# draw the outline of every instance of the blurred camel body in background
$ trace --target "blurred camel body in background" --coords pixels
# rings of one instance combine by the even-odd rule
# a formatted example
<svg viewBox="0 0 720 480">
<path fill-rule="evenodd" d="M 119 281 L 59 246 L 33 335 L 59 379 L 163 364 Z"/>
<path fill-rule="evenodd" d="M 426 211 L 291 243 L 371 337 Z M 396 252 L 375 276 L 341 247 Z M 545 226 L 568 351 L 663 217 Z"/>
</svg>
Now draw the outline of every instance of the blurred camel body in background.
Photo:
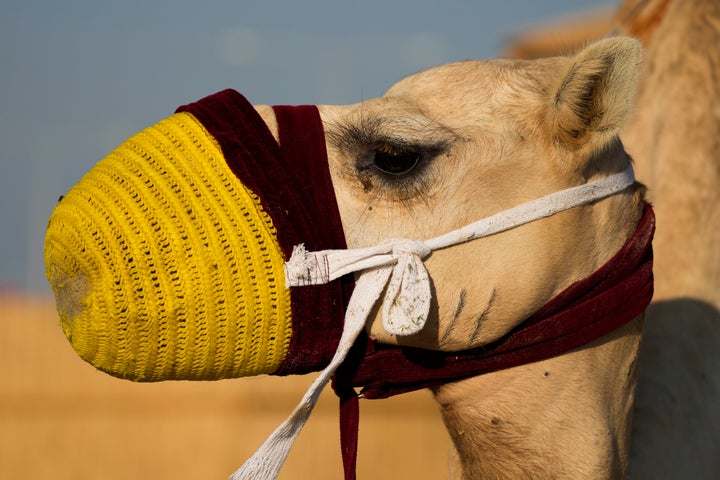
<svg viewBox="0 0 720 480">
<path fill-rule="evenodd" d="M 676 478 L 713 479 L 720 475 L 720 288 L 720 2 L 704 0 L 644 1 L 632 0 L 624 2 L 614 19 L 619 33 L 637 36 L 646 46 L 646 58 L 639 87 L 636 113 L 621 135 L 627 150 L 634 159 L 639 179 L 649 186 L 648 194 L 656 209 L 658 224 L 654 242 L 655 260 L 655 298 L 646 315 L 645 330 L 639 356 L 639 367 L 629 479 Z"/>
<path fill-rule="evenodd" d="M 655 259 L 655 298 L 647 312 L 642 345 L 640 350 L 629 478 L 717 478 L 720 473 L 720 374 L 720 131 L 720 3 L 708 0 L 626 0 L 614 14 L 600 15 L 583 31 L 573 24 L 549 26 L 517 36 L 507 50 L 514 56 L 543 56 L 574 48 L 596 37 L 603 30 L 639 38 L 647 50 L 640 81 L 636 110 L 621 135 L 625 147 L 634 159 L 638 178 L 649 187 L 648 196 L 655 206 L 658 222 L 654 243 Z"/>
</svg>

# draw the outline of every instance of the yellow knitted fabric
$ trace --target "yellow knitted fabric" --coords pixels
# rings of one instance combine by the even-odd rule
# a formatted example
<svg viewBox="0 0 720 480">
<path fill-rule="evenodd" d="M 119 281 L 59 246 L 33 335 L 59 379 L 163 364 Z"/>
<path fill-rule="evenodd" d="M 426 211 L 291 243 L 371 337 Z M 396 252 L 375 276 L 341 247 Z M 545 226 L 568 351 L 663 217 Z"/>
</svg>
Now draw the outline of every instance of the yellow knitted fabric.
<svg viewBox="0 0 720 480">
<path fill-rule="evenodd" d="M 291 333 L 291 297 L 284 284 L 283 259 L 271 218 L 263 209 L 259 198 L 236 178 L 225 162 L 220 146 L 192 115 L 181 112 L 133 136 L 93 168 L 60 202 L 50 218 L 45 245 L 46 272 L 55 294 L 62 327 L 78 354 L 97 368 L 117 376 L 142 381 L 174 379 L 214 379 L 271 373 L 278 369 L 288 349 Z"/>
</svg>

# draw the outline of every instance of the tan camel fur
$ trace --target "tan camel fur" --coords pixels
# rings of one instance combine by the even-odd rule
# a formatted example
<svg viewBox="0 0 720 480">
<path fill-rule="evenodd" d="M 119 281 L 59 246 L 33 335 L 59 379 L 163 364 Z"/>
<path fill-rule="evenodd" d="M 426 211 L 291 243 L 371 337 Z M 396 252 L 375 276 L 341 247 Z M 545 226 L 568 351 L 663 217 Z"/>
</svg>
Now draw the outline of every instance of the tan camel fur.
<svg viewBox="0 0 720 480">
<path fill-rule="evenodd" d="M 654 245 L 656 289 L 655 299 L 647 313 L 643 343 L 639 359 L 639 379 L 633 435 L 630 479 L 720 479 L 720 314 L 720 3 L 715 1 L 689 0 L 637 1 L 624 2 L 615 18 L 619 32 L 635 35 L 647 45 L 647 59 L 643 68 L 639 91 L 637 112 L 623 132 L 623 140 L 637 164 L 638 177 L 649 186 L 649 195 L 655 206 L 658 224 Z"/>
<path fill-rule="evenodd" d="M 433 68 L 402 80 L 381 97 L 355 105 L 319 107 L 326 130 L 331 172 L 349 248 L 371 245 L 384 241 L 390 232 L 398 237 L 429 238 L 529 200 L 623 170 L 630 161 L 616 135 L 630 115 L 641 58 L 641 44 L 625 37 L 598 41 L 575 56 L 531 61 L 513 60 L 469 61 Z M 623 328 L 583 348 L 560 357 L 439 387 L 434 392 L 454 444 L 449 477 L 456 479 L 514 479 L 527 478 L 584 479 L 619 478 L 626 469 L 631 409 L 635 382 L 634 367 L 642 321 L 640 317 Z M 381 341 L 450 351 L 482 345 L 499 338 L 570 284 L 589 275 L 612 256 L 634 231 L 642 211 L 643 188 L 638 186 L 619 195 L 499 234 L 433 253 L 427 262 L 437 298 L 428 324 L 421 333 L 403 338 L 387 335 L 376 318 L 366 328 Z M 275 130 L 272 109 L 257 107 L 267 123 Z"/>
</svg>

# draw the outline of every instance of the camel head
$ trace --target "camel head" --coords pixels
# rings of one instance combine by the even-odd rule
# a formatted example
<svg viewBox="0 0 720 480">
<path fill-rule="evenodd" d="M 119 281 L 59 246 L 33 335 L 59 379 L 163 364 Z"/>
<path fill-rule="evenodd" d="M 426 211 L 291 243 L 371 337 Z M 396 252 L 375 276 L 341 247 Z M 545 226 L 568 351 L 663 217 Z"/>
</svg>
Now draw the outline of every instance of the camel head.
<svg viewBox="0 0 720 480">
<path fill-rule="evenodd" d="M 467 61 L 429 69 L 402 80 L 381 97 L 350 106 L 320 108 L 327 133 L 330 166 L 347 242 L 350 247 L 374 245 L 390 237 L 430 238 L 530 200 L 622 170 L 630 162 L 616 135 L 631 111 L 641 54 L 638 43 L 622 38 L 604 40 L 573 56 L 527 62 L 516 60 Z M 499 234 L 436 252 L 426 261 L 437 299 L 427 326 L 415 336 L 401 337 L 387 334 L 376 317 L 367 329 L 381 341 L 441 350 L 459 350 L 491 342 L 525 319 L 564 287 L 592 272 L 622 244 L 637 223 L 638 207 L 624 209 L 621 205 L 632 205 L 633 192 Z"/>
<path fill-rule="evenodd" d="M 382 97 L 347 106 L 318 106 L 322 145 L 312 144 L 315 165 L 297 171 L 302 180 L 291 186 L 280 180 L 289 168 L 272 167 L 284 142 L 278 109 L 258 105 L 248 113 L 235 97 L 218 97 L 181 111 L 131 138 L 91 170 L 58 204 L 49 222 L 45 253 L 48 277 L 53 288 L 63 329 L 80 356 L 104 371 L 134 380 L 160 380 L 170 378 L 209 379 L 277 372 L 294 373 L 290 352 L 303 352 L 300 336 L 336 346 L 335 333 L 312 326 L 321 311 L 341 308 L 343 287 L 323 291 L 316 310 L 298 310 L 296 293 L 285 288 L 282 271 L 293 244 L 319 239 L 311 248 L 357 248 L 375 245 L 392 238 L 428 239 L 534 199 L 623 171 L 630 161 L 617 135 L 630 114 L 641 58 L 640 44 L 627 38 L 610 38 L 591 45 L 574 56 L 529 61 L 515 60 L 467 61 L 432 68 L 408 77 L 390 88 Z M 520 323 L 565 287 L 595 271 L 628 239 L 642 213 L 641 190 L 631 188 L 611 197 L 500 233 L 434 252 L 425 260 L 433 292 L 427 324 L 414 335 L 398 336 L 383 330 L 379 311 L 371 315 L 365 330 L 378 341 L 452 352 L 492 342 Z M 331 214 L 334 210 L 342 236 L 323 246 Z M 227 110 L 243 109 L 242 123 L 225 123 Z M 320 195 L 312 188 L 324 170 L 329 180 Z M 313 287 L 299 287 L 297 295 L 315 295 Z"/>
</svg>

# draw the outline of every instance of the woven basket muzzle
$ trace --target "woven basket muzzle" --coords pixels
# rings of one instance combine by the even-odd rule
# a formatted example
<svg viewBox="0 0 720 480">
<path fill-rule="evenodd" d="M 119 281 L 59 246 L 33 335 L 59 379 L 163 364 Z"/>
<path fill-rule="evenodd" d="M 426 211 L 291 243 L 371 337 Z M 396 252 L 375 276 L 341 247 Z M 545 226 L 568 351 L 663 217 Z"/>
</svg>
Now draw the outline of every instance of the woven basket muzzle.
<svg viewBox="0 0 720 480">
<path fill-rule="evenodd" d="M 218 143 L 195 117 L 188 113 L 178 113 L 132 137 L 94 167 L 58 204 L 50 219 L 45 244 L 46 273 L 56 297 L 62 329 L 79 355 L 97 368 L 116 376 L 143 381 L 174 379 L 214 379 L 272 373 L 280 367 L 288 350 L 292 332 L 290 292 L 285 289 L 283 273 L 284 260 L 273 221 L 263 208 L 260 198 L 240 181 L 229 168 Z"/>
</svg>

